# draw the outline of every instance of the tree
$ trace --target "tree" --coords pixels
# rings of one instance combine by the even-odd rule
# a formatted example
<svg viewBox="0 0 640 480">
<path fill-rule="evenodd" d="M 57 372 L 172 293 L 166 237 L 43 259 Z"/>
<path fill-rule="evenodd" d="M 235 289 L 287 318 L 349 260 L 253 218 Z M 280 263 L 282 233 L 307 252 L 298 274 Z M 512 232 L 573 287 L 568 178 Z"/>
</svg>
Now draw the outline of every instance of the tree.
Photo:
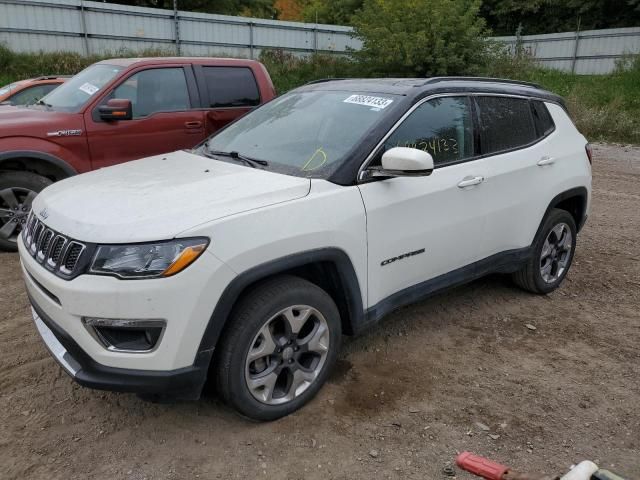
<svg viewBox="0 0 640 480">
<path fill-rule="evenodd" d="M 301 21 L 303 18 L 303 5 L 301 0 L 275 0 L 274 7 L 277 13 L 277 17 L 279 20 L 290 21 Z"/>
<path fill-rule="evenodd" d="M 231 15 L 239 15 L 243 14 L 265 18 L 274 18 L 276 13 L 274 6 L 274 0 L 178 0 L 178 6 L 180 10 Z M 173 9 L 173 0 L 108 0 L 113 3 L 155 8 Z"/>
<path fill-rule="evenodd" d="M 303 17 L 306 22 L 317 23 L 343 25 L 350 25 L 354 13 L 361 9 L 363 4 L 363 0 L 308 0 L 306 5 L 303 10 Z"/>
<path fill-rule="evenodd" d="M 636 26 L 640 21 L 640 2 L 636 0 L 483 0 L 480 12 L 495 35 L 513 35 L 520 24 L 524 35 L 531 34 L 550 33 L 576 30 L 579 20 L 581 30 L 592 29 L 599 29 Z"/>
<path fill-rule="evenodd" d="M 449 75 L 473 73 L 483 60 L 483 53 L 486 47 L 484 21 L 478 14 L 481 0 L 365 0 L 363 8 L 352 19 L 355 29 L 355 34 L 363 43 L 362 50 L 354 52 L 354 56 L 378 75 L 416 76 Z"/>
</svg>

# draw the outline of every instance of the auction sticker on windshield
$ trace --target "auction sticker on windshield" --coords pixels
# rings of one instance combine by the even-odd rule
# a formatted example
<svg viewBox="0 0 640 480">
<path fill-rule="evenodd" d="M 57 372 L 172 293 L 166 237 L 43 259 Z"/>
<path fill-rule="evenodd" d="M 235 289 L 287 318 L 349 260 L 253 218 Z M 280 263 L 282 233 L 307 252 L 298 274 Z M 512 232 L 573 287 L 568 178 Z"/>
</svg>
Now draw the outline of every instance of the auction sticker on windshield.
<svg viewBox="0 0 640 480">
<path fill-rule="evenodd" d="M 91 96 L 92 95 L 96 93 L 99 89 L 100 88 L 88 82 L 79 87 L 79 91 L 80 90 L 86 93 Z"/>
<path fill-rule="evenodd" d="M 344 100 L 344 103 L 349 103 L 371 107 L 379 109 L 384 109 L 394 101 L 391 99 L 380 97 L 361 95 L 356 94 L 351 96 Z"/>
</svg>

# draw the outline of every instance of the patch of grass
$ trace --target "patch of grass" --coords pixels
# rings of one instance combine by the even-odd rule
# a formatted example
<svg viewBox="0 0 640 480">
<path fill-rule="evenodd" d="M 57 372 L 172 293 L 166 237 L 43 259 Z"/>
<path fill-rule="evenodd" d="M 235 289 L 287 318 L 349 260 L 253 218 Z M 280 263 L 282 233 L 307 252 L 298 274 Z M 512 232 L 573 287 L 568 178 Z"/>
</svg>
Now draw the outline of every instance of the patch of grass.
<svg viewBox="0 0 640 480">
<path fill-rule="evenodd" d="M 48 52 L 22 53 L 14 52 L 0 43 L 0 86 L 14 81 L 46 75 L 73 75 L 90 65 L 98 61 L 110 58 L 169 56 L 173 55 L 172 51 L 166 50 L 150 49 L 139 51 L 134 51 L 123 49 L 112 52 L 104 52 L 100 55 L 84 56 L 74 52 Z"/>
<path fill-rule="evenodd" d="M 589 140 L 608 141 L 640 144 L 640 56 L 632 56 L 624 59 L 613 73 L 606 75 L 578 75 L 551 69 L 540 68 L 531 59 L 524 56 L 507 58 L 498 56 L 492 62 L 487 64 L 485 75 L 534 82 L 566 99 L 569 111 L 578 128 Z"/>
<path fill-rule="evenodd" d="M 359 65 L 348 57 L 344 56 L 334 56 L 323 54 L 314 54 L 306 57 L 302 57 L 280 50 L 264 50 L 259 59 L 267 68 L 278 93 L 282 93 L 314 80 L 326 78 L 349 78 L 361 76 Z"/>
<path fill-rule="evenodd" d="M 620 69 L 610 75 L 574 75 L 553 71 L 538 71 L 530 79 L 566 98 L 569 109 L 580 131 L 590 139 L 635 143 L 640 143 L 640 61 L 636 60 L 631 68 Z"/>
<path fill-rule="evenodd" d="M 640 144 L 640 56 L 625 58 L 616 71 L 608 75 L 575 75 L 555 70 L 541 68 L 525 55 L 512 56 L 497 48 L 487 59 L 481 75 L 521 80 L 534 82 L 566 99 L 569 110 L 580 131 L 591 140 L 597 140 Z M 267 68 L 279 94 L 311 81 L 324 78 L 347 78 L 368 76 L 367 70 L 348 56 L 314 54 L 303 58 L 280 50 L 269 50 L 262 53 L 260 59 Z M 50 74 L 74 74 L 93 63 L 106 58 L 145 56 L 172 56 L 172 51 L 155 50 L 106 52 L 101 55 L 87 57 L 68 52 L 46 53 L 15 53 L 0 44 L 0 86 L 21 79 Z"/>
</svg>

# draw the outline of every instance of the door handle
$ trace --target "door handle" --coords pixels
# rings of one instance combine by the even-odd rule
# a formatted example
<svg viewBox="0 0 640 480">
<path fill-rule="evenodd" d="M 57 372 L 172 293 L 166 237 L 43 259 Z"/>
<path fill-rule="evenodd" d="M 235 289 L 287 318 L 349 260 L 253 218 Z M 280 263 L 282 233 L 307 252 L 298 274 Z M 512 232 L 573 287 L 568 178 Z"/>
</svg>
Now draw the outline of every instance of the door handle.
<svg viewBox="0 0 640 480">
<path fill-rule="evenodd" d="M 555 158 L 547 156 L 543 156 L 537 163 L 538 166 L 542 166 L 551 165 L 555 163 Z"/>
<path fill-rule="evenodd" d="M 187 128 L 191 129 L 195 129 L 203 127 L 202 126 L 202 122 L 200 121 L 187 121 L 189 122 L 185 122 L 184 126 Z"/>
<path fill-rule="evenodd" d="M 457 186 L 460 188 L 464 188 L 473 186 L 481 184 L 485 179 L 483 176 L 476 176 L 474 177 L 465 177 Z"/>
</svg>

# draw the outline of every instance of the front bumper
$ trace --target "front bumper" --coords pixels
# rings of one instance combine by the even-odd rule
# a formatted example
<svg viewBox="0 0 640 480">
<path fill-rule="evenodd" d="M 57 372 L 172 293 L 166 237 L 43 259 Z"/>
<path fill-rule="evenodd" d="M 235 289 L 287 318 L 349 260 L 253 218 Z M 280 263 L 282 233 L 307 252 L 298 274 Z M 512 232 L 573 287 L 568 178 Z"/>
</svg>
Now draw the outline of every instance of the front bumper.
<svg viewBox="0 0 640 480">
<path fill-rule="evenodd" d="M 26 290 L 33 307 L 35 324 L 52 354 L 70 376 L 82 385 L 99 389 L 143 393 L 154 393 L 183 398 L 197 398 L 204 383 L 214 346 L 203 343 L 203 338 L 220 295 L 235 273 L 210 253 L 205 253 L 185 271 L 166 279 L 122 280 L 107 276 L 81 275 L 70 280 L 61 279 L 46 269 L 27 253 L 20 237 L 18 243 Z M 164 333 L 156 348 L 148 352 L 118 352 L 107 349 L 83 323 L 83 317 L 114 319 L 161 319 L 167 322 Z"/>
<path fill-rule="evenodd" d="M 46 269 L 25 251 L 21 237 L 18 242 L 26 290 L 33 301 L 46 316 L 66 334 L 96 363 L 113 368 L 149 371 L 172 371 L 192 366 L 201 348 L 201 342 L 215 306 L 225 286 L 235 275 L 230 269 L 211 254 L 206 252 L 192 265 L 180 274 L 164 279 L 122 280 L 112 277 L 92 275 L 81 275 L 71 280 L 62 279 Z M 118 352 L 107 349 L 84 324 L 83 318 L 163 320 L 167 323 L 161 340 L 155 349 L 147 353 L 139 352 Z"/>
<path fill-rule="evenodd" d="M 48 350 L 60 365 L 75 381 L 86 387 L 104 390 L 150 394 L 161 394 L 168 397 L 186 399 L 197 399 L 206 380 L 211 352 L 204 352 L 198 355 L 192 366 L 171 371 L 151 371 L 117 368 L 105 366 L 96 362 L 62 329 L 40 308 L 34 300 L 30 297 L 33 318 L 37 329 Z"/>
</svg>

